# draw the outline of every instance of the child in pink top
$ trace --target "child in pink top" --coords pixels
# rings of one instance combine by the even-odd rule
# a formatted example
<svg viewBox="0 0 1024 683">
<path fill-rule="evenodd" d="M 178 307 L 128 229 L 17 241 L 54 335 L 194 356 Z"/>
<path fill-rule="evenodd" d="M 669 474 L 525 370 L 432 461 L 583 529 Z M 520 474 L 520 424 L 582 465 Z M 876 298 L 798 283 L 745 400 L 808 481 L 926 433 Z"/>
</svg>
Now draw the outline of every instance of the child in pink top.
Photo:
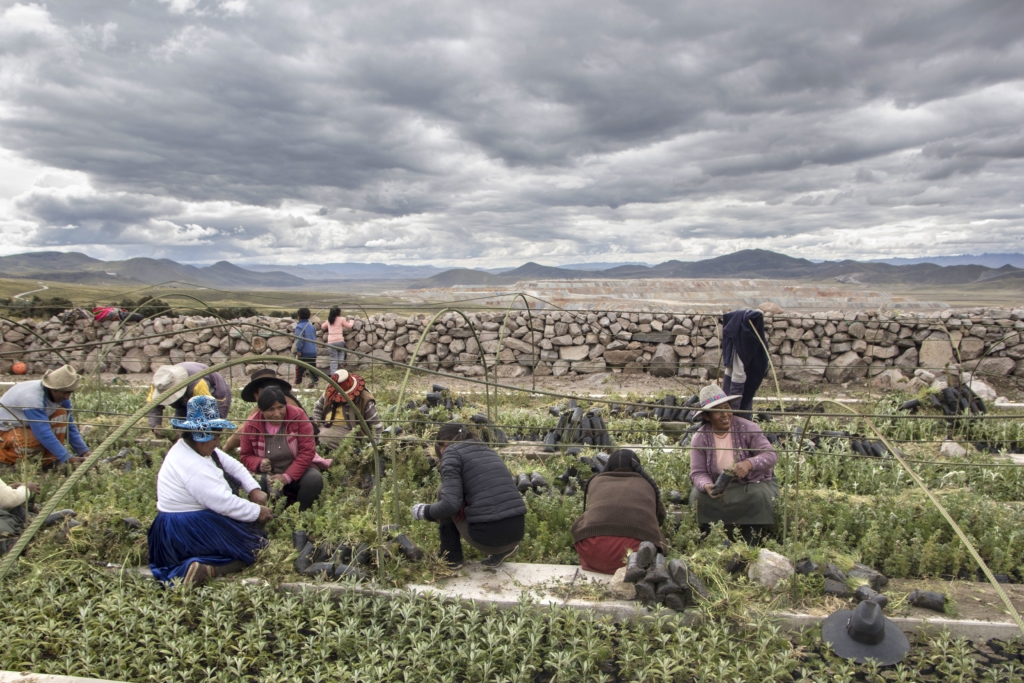
<svg viewBox="0 0 1024 683">
<path fill-rule="evenodd" d="M 355 322 L 345 317 L 341 317 L 340 307 L 332 307 L 329 312 L 328 321 L 322 323 L 322 329 L 327 331 L 327 340 L 331 374 L 336 373 L 345 360 L 345 353 L 344 330 L 353 328 Z"/>
</svg>

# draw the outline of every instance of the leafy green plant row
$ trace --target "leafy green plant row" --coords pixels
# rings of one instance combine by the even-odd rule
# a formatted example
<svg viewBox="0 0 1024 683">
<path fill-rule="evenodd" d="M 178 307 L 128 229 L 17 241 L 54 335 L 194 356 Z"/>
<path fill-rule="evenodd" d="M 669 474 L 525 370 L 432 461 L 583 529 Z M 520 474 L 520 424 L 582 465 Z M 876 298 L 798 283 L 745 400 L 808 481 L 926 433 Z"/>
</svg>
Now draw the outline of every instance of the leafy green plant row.
<svg viewBox="0 0 1024 683">
<path fill-rule="evenodd" d="M 0 624 L 0 669 L 142 681 L 318 682 L 325 681 L 793 681 L 904 681 L 943 680 L 1020 681 L 1024 669 L 1012 648 L 994 662 L 985 659 L 965 641 L 940 636 L 919 641 L 905 662 L 887 671 L 838 659 L 823 649 L 817 629 L 790 638 L 764 620 L 738 622 L 705 610 L 700 625 L 686 628 L 664 614 L 643 622 L 615 624 L 566 609 L 538 610 L 526 603 L 505 611 L 482 610 L 425 596 L 370 597 L 348 592 L 333 600 L 324 593 L 285 594 L 268 587 L 219 582 L 199 590 L 165 590 L 150 581 L 69 564 L 58 570 L 36 572 L 0 586 L 0 602 L 5 605 L 5 618 Z"/>
</svg>

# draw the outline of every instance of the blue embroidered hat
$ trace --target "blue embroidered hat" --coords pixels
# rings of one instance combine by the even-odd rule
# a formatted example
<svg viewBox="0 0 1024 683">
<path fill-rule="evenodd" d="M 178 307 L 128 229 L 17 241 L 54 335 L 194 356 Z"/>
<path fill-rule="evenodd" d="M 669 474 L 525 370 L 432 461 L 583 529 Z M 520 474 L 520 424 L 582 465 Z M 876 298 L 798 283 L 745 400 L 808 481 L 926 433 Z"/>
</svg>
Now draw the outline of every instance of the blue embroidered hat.
<svg viewBox="0 0 1024 683">
<path fill-rule="evenodd" d="M 717 385 L 713 384 L 702 388 L 699 394 L 700 408 L 702 410 L 710 409 L 722 404 L 742 397 L 738 395 L 727 396 L 723 389 Z"/>
<path fill-rule="evenodd" d="M 213 397 L 206 395 L 200 395 L 190 399 L 187 404 L 187 414 L 185 419 L 172 418 L 171 423 L 174 428 L 193 432 L 193 440 L 197 442 L 208 442 L 214 438 L 213 430 L 232 429 L 237 426 L 230 421 L 220 418 L 217 402 Z"/>
</svg>

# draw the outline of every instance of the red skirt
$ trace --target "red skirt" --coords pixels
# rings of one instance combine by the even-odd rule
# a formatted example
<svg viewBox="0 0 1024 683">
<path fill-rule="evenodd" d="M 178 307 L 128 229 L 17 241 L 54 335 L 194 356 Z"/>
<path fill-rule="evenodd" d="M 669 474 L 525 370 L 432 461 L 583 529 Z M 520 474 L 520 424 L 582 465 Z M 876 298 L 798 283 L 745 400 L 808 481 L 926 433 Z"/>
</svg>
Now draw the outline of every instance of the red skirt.
<svg viewBox="0 0 1024 683">
<path fill-rule="evenodd" d="M 641 541 L 633 538 L 614 536 L 596 536 L 575 542 L 575 548 L 579 556 L 581 565 L 584 570 L 607 574 L 614 574 L 616 570 L 625 566 L 627 550 L 638 551 Z"/>
</svg>

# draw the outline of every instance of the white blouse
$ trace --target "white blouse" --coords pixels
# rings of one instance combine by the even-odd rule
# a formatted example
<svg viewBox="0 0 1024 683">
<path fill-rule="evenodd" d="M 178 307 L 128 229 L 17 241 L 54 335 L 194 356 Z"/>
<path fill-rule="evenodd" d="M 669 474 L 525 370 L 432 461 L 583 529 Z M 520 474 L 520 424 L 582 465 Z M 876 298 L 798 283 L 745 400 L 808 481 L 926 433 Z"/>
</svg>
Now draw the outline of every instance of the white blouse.
<svg viewBox="0 0 1024 683">
<path fill-rule="evenodd" d="M 159 512 L 174 513 L 209 510 L 241 522 L 253 522 L 258 518 L 260 509 L 258 504 L 242 499 L 232 492 L 220 469 L 211 458 L 217 456 L 225 472 L 239 481 L 247 494 L 259 486 L 242 463 L 217 448 L 212 457 L 205 457 L 197 453 L 183 440 L 179 439 L 166 455 L 159 472 L 157 483 L 157 508 Z"/>
</svg>

